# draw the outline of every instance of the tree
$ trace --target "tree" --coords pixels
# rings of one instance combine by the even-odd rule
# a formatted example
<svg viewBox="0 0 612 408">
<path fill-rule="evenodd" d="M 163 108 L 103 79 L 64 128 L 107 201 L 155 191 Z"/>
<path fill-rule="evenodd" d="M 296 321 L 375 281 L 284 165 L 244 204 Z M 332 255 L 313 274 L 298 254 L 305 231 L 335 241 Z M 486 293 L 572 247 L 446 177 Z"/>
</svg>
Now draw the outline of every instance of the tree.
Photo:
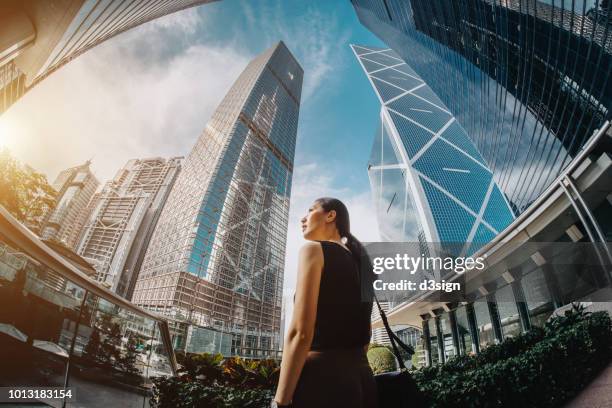
<svg viewBox="0 0 612 408">
<path fill-rule="evenodd" d="M 48 183 L 46 177 L 29 166 L 23 164 L 14 158 L 7 149 L 3 147 L 0 151 L 0 205 L 4 206 L 15 218 L 37 232 L 41 226 L 44 215 L 54 207 L 57 193 Z"/>
<path fill-rule="evenodd" d="M 91 334 L 88 342 L 84 349 L 83 356 L 85 359 L 97 365 L 101 352 L 101 342 L 100 335 L 98 330 L 94 328 Z"/>
<path fill-rule="evenodd" d="M 102 366 L 118 368 L 114 366 L 117 365 L 120 359 L 121 345 L 121 329 L 118 323 L 113 323 L 110 328 L 110 331 L 104 334 L 104 339 L 101 346 L 101 355 L 100 362 Z"/>
<path fill-rule="evenodd" d="M 120 357 L 119 364 L 120 369 L 127 374 L 138 375 L 139 371 L 136 366 L 138 353 L 137 348 L 138 344 L 135 336 L 129 335 L 127 343 L 125 347 L 125 353 Z"/>
</svg>

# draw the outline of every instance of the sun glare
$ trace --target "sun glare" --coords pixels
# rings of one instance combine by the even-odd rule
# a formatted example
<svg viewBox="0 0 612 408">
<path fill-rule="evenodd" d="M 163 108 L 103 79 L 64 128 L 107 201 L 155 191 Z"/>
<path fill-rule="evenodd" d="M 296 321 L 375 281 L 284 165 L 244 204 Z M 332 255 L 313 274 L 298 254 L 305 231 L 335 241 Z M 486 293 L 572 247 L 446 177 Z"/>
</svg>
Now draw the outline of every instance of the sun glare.
<svg viewBox="0 0 612 408">
<path fill-rule="evenodd" d="M 0 149 L 5 148 L 9 148 L 14 141 L 14 128 L 9 121 L 5 119 L 0 117 Z"/>
</svg>

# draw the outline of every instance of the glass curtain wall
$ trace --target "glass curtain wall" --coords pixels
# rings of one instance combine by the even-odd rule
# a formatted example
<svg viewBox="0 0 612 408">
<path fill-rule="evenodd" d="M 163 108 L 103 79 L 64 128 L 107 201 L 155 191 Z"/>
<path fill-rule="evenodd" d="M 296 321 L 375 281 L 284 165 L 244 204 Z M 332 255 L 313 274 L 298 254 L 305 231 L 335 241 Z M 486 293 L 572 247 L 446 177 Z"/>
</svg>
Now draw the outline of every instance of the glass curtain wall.
<svg viewBox="0 0 612 408">
<path fill-rule="evenodd" d="M 482 298 L 473 303 L 474 311 L 476 318 L 480 348 L 483 349 L 488 346 L 496 343 L 495 336 L 486 299 Z"/>
<path fill-rule="evenodd" d="M 429 340 L 431 365 L 436 365 L 439 361 L 439 352 L 436 327 L 435 320 L 432 318 L 427 321 L 429 329 L 430 336 Z"/>
<path fill-rule="evenodd" d="M 543 327 L 545 322 L 550 316 L 554 310 L 555 306 L 542 269 L 539 268 L 524 276 L 521 281 L 521 285 L 525 295 L 526 302 L 528 307 L 531 324 L 534 326 Z"/>
<path fill-rule="evenodd" d="M 162 340 L 160 322 L 148 317 L 120 307 L 109 299 L 102 298 L 67 279 L 62 274 L 14 243 L 0 231 L 0 359 L 2 366 L 0 370 L 0 386 L 72 387 L 76 400 L 67 400 L 67 406 L 82 407 L 144 407 L 152 376 L 167 376 L 172 374 L 170 350 L 166 349 Z M 62 406 L 62 400 L 44 401 L 52 406 Z"/>
<path fill-rule="evenodd" d="M 473 341 L 471 333 L 469 328 L 469 324 L 466 307 L 462 306 L 455 310 L 456 317 L 457 327 L 459 346 L 459 350 L 461 355 L 470 355 L 475 353 L 475 350 L 473 348 Z"/>
<path fill-rule="evenodd" d="M 449 314 L 445 313 L 440 316 L 440 323 L 441 335 L 443 339 L 443 343 L 445 360 L 448 361 L 448 359 L 456 355 L 452 335 L 452 331 Z"/>
<path fill-rule="evenodd" d="M 512 289 L 511 285 L 507 285 L 502 288 L 497 290 L 495 294 L 495 298 L 501 325 L 503 338 L 514 337 L 521 333 L 521 329 L 519 313 L 518 309 Z"/>
</svg>

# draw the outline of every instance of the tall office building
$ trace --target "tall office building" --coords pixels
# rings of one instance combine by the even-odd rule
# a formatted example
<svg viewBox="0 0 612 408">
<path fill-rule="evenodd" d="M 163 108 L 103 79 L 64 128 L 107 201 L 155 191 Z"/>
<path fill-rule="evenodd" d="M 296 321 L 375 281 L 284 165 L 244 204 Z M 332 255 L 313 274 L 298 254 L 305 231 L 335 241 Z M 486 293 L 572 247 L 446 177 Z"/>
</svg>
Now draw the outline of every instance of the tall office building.
<svg viewBox="0 0 612 408">
<path fill-rule="evenodd" d="M 215 0 L 129 0 L 115 1 L 93 0 L 3 0 L 0 5 L 0 115 L 33 86 L 70 61 L 104 41 L 141 24 L 192 6 L 210 2 Z"/>
<path fill-rule="evenodd" d="M 171 189 L 180 171 L 181 157 L 166 159 L 160 158 L 134 159 L 127 162 L 125 166 L 118 171 L 113 180 L 106 184 L 101 193 L 97 194 L 92 201 L 90 215 L 83 229 L 77 252 L 94 266 L 97 272 L 96 279 L 106 285 L 119 295 L 129 299 L 148 244 L 159 216 Z"/>
<path fill-rule="evenodd" d="M 484 269 L 465 275 L 465 302 L 442 302 L 435 291 L 426 292 L 415 302 L 405 301 L 388 311 L 389 324 L 422 328 L 416 350 L 422 350 L 426 365 L 442 363 L 455 356 L 478 353 L 485 347 L 544 324 L 553 312 L 561 314 L 575 302 L 584 302 L 592 311 L 609 306 L 612 224 L 610 220 L 612 197 L 612 156 L 610 118 L 612 105 L 610 3 L 602 10 L 604 2 L 517 0 L 502 1 L 480 0 L 352 0 L 359 19 L 403 59 L 433 89 L 432 97 L 439 99 L 464 129 L 493 173 L 493 177 L 515 212 L 516 219 L 474 254 L 486 260 Z M 373 321 L 373 328 L 382 327 L 381 319 Z M 593 265 L 583 265 L 588 258 Z"/>
<path fill-rule="evenodd" d="M 59 241 L 71 249 L 76 249 L 81 230 L 88 215 L 87 211 L 88 205 L 100 183 L 90 170 L 90 160 L 85 163 L 62 171 L 51 186 L 58 192 L 55 207 L 45 215 L 41 229 L 41 239 Z"/>
<path fill-rule="evenodd" d="M 385 327 L 379 328 L 373 328 L 370 341 L 372 343 L 389 346 L 392 345 Z M 371 315 L 371 320 L 374 321 L 381 318 L 380 312 L 377 307 L 373 307 Z M 386 314 L 390 308 L 392 303 L 385 301 L 379 302 L 381 307 Z"/>
<path fill-rule="evenodd" d="M 187 158 L 165 206 L 148 248 L 132 299 L 134 303 L 202 328 L 209 327 L 232 335 L 231 353 L 244 356 L 269 355 L 280 348 L 280 332 L 283 274 L 290 194 L 303 71 L 284 43 L 280 42 L 252 60 L 238 78 L 215 112 Z M 185 344 L 185 334 L 180 332 L 175 334 L 175 345 L 193 350 L 193 345 Z"/>
<path fill-rule="evenodd" d="M 517 213 L 521 213 L 545 190 L 611 115 L 612 103 L 612 83 L 609 79 L 612 65 L 612 31 L 604 19 L 612 14 L 609 1 L 607 12 L 589 13 L 595 2 L 562 2 L 515 0 L 497 2 L 489 0 L 351 0 L 360 21 L 403 58 L 430 87 L 465 129 L 493 172 L 495 179 Z M 597 22 L 587 15 L 605 16 Z"/>
<path fill-rule="evenodd" d="M 352 45 L 353 50 L 372 85 L 381 103 L 381 124 L 376 135 L 368 167 L 368 171 L 376 204 L 381 236 L 385 241 L 438 242 L 446 244 L 455 252 L 470 254 L 489 241 L 512 221 L 514 217 L 509 204 L 499 189 L 485 161 L 460 125 L 422 79 L 392 50 L 366 46 Z"/>
</svg>

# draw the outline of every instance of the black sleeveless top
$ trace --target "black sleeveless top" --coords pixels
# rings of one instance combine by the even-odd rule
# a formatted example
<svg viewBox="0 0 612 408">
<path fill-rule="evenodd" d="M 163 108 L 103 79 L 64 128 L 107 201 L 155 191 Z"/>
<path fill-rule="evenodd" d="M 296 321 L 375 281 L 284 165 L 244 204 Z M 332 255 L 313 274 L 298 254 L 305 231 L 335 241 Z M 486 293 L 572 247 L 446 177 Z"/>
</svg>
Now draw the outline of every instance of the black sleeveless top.
<svg viewBox="0 0 612 408">
<path fill-rule="evenodd" d="M 327 241 L 320 241 L 324 257 L 324 266 L 322 271 L 313 341 L 310 350 L 321 350 L 355 348 L 369 344 L 370 338 L 372 301 L 362 302 L 360 277 L 358 264 L 351 253 L 338 243 Z"/>
</svg>

